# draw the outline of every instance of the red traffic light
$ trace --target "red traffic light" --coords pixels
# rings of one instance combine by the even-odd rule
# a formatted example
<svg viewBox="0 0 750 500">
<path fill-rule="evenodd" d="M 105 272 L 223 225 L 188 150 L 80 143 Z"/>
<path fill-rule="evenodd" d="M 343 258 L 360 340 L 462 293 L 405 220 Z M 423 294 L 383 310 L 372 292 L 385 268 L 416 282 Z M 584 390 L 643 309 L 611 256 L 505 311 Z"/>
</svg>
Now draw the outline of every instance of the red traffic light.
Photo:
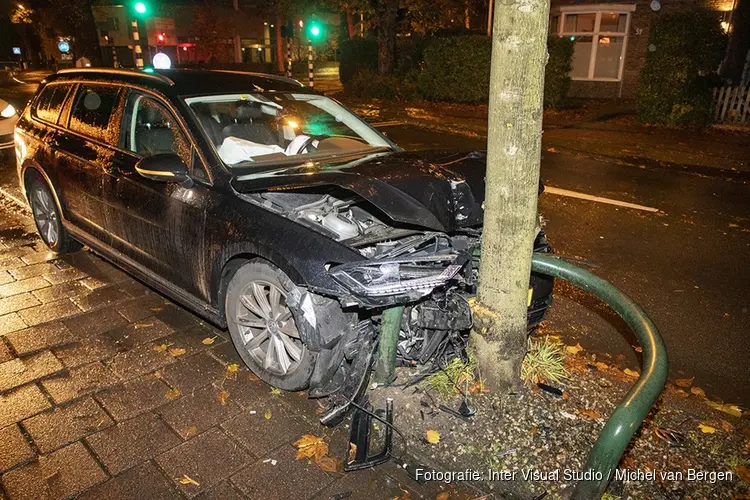
<svg viewBox="0 0 750 500">
<path fill-rule="evenodd" d="M 164 42 L 166 39 L 166 35 L 165 33 L 161 33 L 157 35 L 157 40 L 160 42 Z"/>
</svg>

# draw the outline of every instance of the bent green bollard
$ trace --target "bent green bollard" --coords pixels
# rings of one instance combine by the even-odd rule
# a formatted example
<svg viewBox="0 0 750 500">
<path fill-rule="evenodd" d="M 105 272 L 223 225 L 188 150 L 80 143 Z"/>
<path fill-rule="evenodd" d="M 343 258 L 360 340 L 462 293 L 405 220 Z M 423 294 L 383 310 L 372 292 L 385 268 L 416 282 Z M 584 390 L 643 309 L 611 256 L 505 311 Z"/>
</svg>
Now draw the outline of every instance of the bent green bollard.
<svg viewBox="0 0 750 500">
<path fill-rule="evenodd" d="M 591 273 L 558 258 L 542 254 L 533 254 L 531 271 L 565 280 L 594 295 L 607 304 L 625 321 L 635 334 L 643 350 L 643 364 L 641 376 L 614 411 L 601 432 L 587 460 L 583 472 L 589 472 L 592 477 L 581 481 L 577 484 L 572 495 L 572 499 L 599 499 L 606 489 L 623 453 L 637 429 L 662 391 L 667 377 L 668 364 L 665 346 L 654 324 L 639 305 L 607 281 Z"/>
<path fill-rule="evenodd" d="M 377 384 L 384 385 L 390 384 L 394 380 L 395 370 L 396 352 L 402 316 L 405 308 L 404 306 L 394 306 L 383 311 L 379 336 L 378 353 L 378 357 L 375 366 L 374 380 Z"/>
</svg>

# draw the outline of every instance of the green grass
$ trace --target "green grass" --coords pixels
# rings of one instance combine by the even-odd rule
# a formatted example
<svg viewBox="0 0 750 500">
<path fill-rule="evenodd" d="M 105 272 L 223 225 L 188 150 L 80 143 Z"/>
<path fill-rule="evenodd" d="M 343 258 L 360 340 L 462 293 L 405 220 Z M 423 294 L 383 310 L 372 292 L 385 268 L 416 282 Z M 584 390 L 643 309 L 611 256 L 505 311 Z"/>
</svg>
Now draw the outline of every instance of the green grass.
<svg viewBox="0 0 750 500">
<path fill-rule="evenodd" d="M 472 385 L 477 379 L 476 375 L 477 371 L 477 364 L 473 355 L 469 352 L 468 359 L 468 363 L 464 363 L 458 358 L 454 358 L 441 370 L 428 377 L 425 382 L 426 385 L 436 390 L 442 398 L 447 399 L 453 396 L 456 392 L 456 383 L 464 392 L 468 392 L 468 387 Z"/>
<path fill-rule="evenodd" d="M 545 336 L 544 338 L 529 338 L 528 345 L 528 351 L 522 365 L 521 375 L 523 380 L 528 383 L 535 383 L 543 381 L 558 383 L 570 376 L 564 365 L 564 355 L 562 343 L 550 341 L 549 337 Z"/>
</svg>

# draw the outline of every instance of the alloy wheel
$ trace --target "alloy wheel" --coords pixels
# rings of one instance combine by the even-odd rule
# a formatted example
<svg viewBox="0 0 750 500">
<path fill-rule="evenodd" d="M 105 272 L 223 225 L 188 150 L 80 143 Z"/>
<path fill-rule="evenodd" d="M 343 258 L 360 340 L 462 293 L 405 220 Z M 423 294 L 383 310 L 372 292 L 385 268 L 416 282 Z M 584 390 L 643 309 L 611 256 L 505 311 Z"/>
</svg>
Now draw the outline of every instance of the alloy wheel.
<svg viewBox="0 0 750 500">
<path fill-rule="evenodd" d="M 286 302 L 286 292 L 275 285 L 266 281 L 256 280 L 247 284 L 241 292 L 235 321 L 242 339 L 243 346 L 250 356 L 269 373 L 281 376 L 288 375 L 296 370 L 303 355 L 303 345 L 291 310 Z"/>
<path fill-rule="evenodd" d="M 44 186 L 40 184 L 34 190 L 32 194 L 32 212 L 41 237 L 49 247 L 54 247 L 58 239 L 58 217 L 54 201 L 49 192 Z"/>
</svg>

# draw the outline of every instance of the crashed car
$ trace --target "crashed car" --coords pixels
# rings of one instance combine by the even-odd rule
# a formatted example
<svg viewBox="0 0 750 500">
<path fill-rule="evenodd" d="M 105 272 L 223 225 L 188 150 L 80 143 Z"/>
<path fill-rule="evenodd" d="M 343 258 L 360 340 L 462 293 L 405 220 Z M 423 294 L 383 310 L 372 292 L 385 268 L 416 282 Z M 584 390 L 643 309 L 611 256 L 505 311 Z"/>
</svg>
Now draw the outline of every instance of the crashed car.
<svg viewBox="0 0 750 500">
<path fill-rule="evenodd" d="M 87 245 L 131 274 L 218 326 L 227 327 L 237 351 L 250 369 L 268 384 L 290 391 L 308 389 L 312 397 L 333 396 L 335 409 L 323 419 L 331 421 L 366 385 L 382 311 L 389 306 L 406 305 L 397 352 L 401 363 L 424 366 L 449 349 L 460 351 L 472 322 L 468 300 L 475 293 L 482 230 L 485 153 L 406 152 L 336 101 L 288 78 L 224 71 L 166 70 L 152 73 L 110 69 L 63 70 L 44 81 L 17 124 L 16 137 L 19 182 L 29 202 L 39 234 L 51 250 L 62 253 Z M 541 320 L 551 300 L 552 278 L 531 275 L 528 320 L 532 326 Z M 541 229 L 536 240 L 536 251 L 550 250 Z"/>
</svg>

